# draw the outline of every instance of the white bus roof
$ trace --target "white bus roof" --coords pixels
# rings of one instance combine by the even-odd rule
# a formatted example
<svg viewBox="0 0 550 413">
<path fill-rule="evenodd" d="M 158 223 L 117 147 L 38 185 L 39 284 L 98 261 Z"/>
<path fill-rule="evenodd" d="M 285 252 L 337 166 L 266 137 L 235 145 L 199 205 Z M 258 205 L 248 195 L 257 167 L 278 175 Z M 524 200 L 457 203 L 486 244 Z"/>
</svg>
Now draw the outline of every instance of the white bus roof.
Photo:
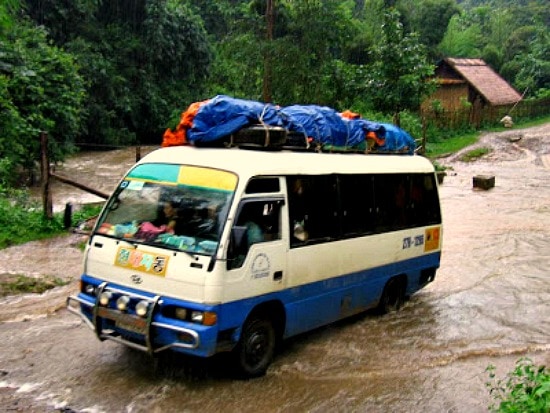
<svg viewBox="0 0 550 413">
<path fill-rule="evenodd" d="M 416 172 L 427 173 L 435 171 L 432 163 L 427 159 L 418 155 L 398 155 L 352 154 L 297 152 L 284 150 L 278 151 L 267 151 L 232 148 L 203 148 L 192 146 L 178 146 L 159 149 L 152 152 L 143 158 L 139 163 L 159 163 L 182 164 L 211 167 L 234 172 L 243 177 L 247 176 L 270 175 L 323 174 L 340 173 L 345 174 L 368 173 L 405 173 Z"/>
</svg>

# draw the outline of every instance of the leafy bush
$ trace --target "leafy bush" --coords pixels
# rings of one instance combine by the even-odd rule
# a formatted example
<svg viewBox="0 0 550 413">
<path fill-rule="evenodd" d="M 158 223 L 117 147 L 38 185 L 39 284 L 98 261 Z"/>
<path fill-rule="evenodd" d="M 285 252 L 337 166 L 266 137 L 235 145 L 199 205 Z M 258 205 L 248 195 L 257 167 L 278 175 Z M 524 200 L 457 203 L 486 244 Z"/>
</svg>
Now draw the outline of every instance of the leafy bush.
<svg viewBox="0 0 550 413">
<path fill-rule="evenodd" d="M 13 245 L 24 243 L 33 240 L 45 238 L 64 232 L 62 217 L 56 216 L 50 221 L 45 218 L 41 207 L 30 202 L 23 191 L 11 192 L 9 198 L 0 197 L 0 249 Z"/>
<path fill-rule="evenodd" d="M 56 213 L 51 221 L 46 219 L 41 206 L 36 203 L 29 200 L 28 193 L 22 190 L 6 190 L 0 183 L 0 249 L 27 242 L 59 235 L 65 232 L 63 213 Z M 79 222 L 98 215 L 102 206 L 89 206 L 75 212 L 72 218 L 72 227 L 76 226 Z"/>
<path fill-rule="evenodd" d="M 490 381 L 486 383 L 495 402 L 489 407 L 490 411 L 502 413 L 546 413 L 550 411 L 550 373 L 545 366 L 537 366 L 528 358 L 520 358 L 516 363 L 515 369 L 508 373 L 505 378 L 501 379 L 496 378 L 496 366 L 490 365 L 486 370 L 489 374 Z"/>
</svg>

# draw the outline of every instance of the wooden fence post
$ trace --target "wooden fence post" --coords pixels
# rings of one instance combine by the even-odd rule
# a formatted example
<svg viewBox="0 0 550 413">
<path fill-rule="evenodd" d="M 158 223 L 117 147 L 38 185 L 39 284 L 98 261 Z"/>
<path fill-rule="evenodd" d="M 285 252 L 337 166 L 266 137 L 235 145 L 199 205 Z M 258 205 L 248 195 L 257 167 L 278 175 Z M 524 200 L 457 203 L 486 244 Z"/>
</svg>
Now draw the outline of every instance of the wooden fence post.
<svg viewBox="0 0 550 413">
<path fill-rule="evenodd" d="M 422 131 L 421 154 L 424 155 L 426 154 L 427 133 L 427 126 L 426 117 L 424 116 L 423 115 L 421 119 L 422 123 Z"/>
<path fill-rule="evenodd" d="M 45 218 L 49 220 L 53 219 L 53 212 L 52 197 L 50 189 L 50 166 L 48 152 L 48 136 L 46 132 L 41 132 L 40 138 L 41 140 L 41 169 L 42 189 L 43 209 Z"/>
</svg>

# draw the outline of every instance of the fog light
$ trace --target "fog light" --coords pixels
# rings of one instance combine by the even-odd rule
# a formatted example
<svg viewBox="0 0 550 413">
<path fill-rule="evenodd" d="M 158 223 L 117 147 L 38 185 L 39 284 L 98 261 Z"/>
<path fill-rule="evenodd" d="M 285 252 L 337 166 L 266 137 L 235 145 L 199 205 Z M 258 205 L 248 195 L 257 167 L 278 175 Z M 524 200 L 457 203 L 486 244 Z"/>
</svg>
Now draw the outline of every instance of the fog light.
<svg viewBox="0 0 550 413">
<path fill-rule="evenodd" d="M 112 293 L 108 291 L 106 292 L 102 292 L 99 298 L 99 301 L 102 306 L 106 306 L 108 305 L 110 300 L 112 297 Z"/>
<path fill-rule="evenodd" d="M 149 304 L 147 301 L 143 300 L 138 302 L 135 308 L 136 314 L 141 317 L 143 317 L 147 314 L 148 310 Z"/>
<path fill-rule="evenodd" d="M 85 284 L 84 291 L 85 293 L 91 295 L 95 295 L 95 287 L 91 284 L 87 284 L 86 286 Z"/>
<path fill-rule="evenodd" d="M 195 344 L 196 340 L 195 337 L 188 333 L 181 332 L 183 333 L 178 333 L 178 340 L 186 344 L 191 345 Z"/>
<path fill-rule="evenodd" d="M 175 311 L 175 317 L 181 320 L 186 320 L 187 318 L 187 310 L 184 308 L 176 308 Z"/>
<path fill-rule="evenodd" d="M 128 305 L 130 301 L 130 297 L 123 295 L 118 298 L 116 302 L 116 307 L 117 305 L 118 310 L 122 311 L 126 311 L 128 307 Z"/>
</svg>

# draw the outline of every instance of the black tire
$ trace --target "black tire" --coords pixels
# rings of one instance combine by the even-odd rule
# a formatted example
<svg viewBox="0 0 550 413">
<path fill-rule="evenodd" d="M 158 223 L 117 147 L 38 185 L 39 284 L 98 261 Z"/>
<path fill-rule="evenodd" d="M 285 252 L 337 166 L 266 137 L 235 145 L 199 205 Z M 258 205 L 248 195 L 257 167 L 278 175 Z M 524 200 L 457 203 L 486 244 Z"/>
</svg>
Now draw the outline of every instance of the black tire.
<svg viewBox="0 0 550 413">
<path fill-rule="evenodd" d="M 378 308 L 378 312 L 381 314 L 385 314 L 397 311 L 403 306 L 405 299 L 405 288 L 404 284 L 400 279 L 396 278 L 392 278 L 386 284 L 379 303 Z"/>
<path fill-rule="evenodd" d="M 266 372 L 274 356 L 276 340 L 275 331 L 273 325 L 269 320 L 261 318 L 253 318 L 245 323 L 239 343 L 235 349 L 234 357 L 238 374 L 241 378 L 251 378 L 263 376 Z"/>
</svg>

